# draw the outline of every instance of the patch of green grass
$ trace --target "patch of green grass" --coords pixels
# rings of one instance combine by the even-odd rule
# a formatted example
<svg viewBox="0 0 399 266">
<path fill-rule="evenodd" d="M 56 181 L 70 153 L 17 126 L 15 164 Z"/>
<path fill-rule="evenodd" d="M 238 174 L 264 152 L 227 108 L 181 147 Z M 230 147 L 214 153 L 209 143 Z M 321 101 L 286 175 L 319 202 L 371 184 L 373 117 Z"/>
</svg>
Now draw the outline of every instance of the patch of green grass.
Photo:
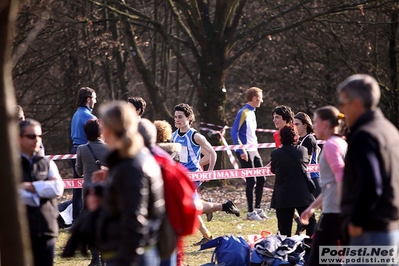
<svg viewBox="0 0 399 266">
<path fill-rule="evenodd" d="M 215 238 L 219 236 L 230 235 L 241 236 L 247 241 L 247 235 L 254 234 L 258 234 L 263 230 L 271 231 L 274 235 L 277 231 L 277 220 L 274 212 L 272 211 L 267 212 L 267 215 L 271 218 L 265 221 L 250 221 L 246 220 L 246 212 L 241 209 L 241 216 L 237 217 L 234 215 L 230 215 L 223 212 L 215 212 L 212 222 L 206 222 L 205 216 L 203 216 L 207 227 Z M 204 264 L 211 261 L 213 249 L 202 251 L 198 251 L 199 247 L 197 246 L 193 246 L 194 243 L 199 241 L 202 237 L 201 233 L 197 232 L 195 235 L 184 238 L 185 266 L 196 266 Z M 73 259 L 65 259 L 60 257 L 61 252 L 70 234 L 65 230 L 61 230 L 56 243 L 56 252 L 55 265 L 62 266 L 68 266 L 72 265 L 83 266 L 87 266 L 90 262 L 90 257 L 84 257 L 78 253 Z"/>
<path fill-rule="evenodd" d="M 248 240 L 247 236 L 253 234 L 260 234 L 260 232 L 264 230 L 272 232 L 272 234 L 276 234 L 278 230 L 277 227 L 277 219 L 274 211 L 272 210 L 266 212 L 270 219 L 263 221 L 250 221 L 246 220 L 246 212 L 244 209 L 240 209 L 241 213 L 241 217 L 238 217 L 221 212 L 214 213 L 213 220 L 210 222 L 206 222 L 206 218 L 203 214 L 203 218 L 207 227 L 214 238 L 221 236 L 228 235 L 241 236 L 246 240 Z M 198 231 L 195 235 L 184 238 L 184 264 L 187 266 L 198 266 L 211 261 L 213 249 L 199 251 L 199 246 L 193 246 L 194 243 L 202 239 L 202 234 Z M 78 253 L 76 254 L 74 258 L 68 259 L 61 258 L 60 255 L 69 237 L 69 233 L 65 230 L 61 230 L 56 242 L 56 252 L 55 265 L 60 266 L 68 266 L 72 265 L 81 266 L 87 266 L 90 262 L 90 257 L 85 257 Z M 296 228 L 296 224 L 293 220 L 293 235 Z M 316 216 L 317 220 L 319 217 L 319 211 L 317 211 Z"/>
</svg>

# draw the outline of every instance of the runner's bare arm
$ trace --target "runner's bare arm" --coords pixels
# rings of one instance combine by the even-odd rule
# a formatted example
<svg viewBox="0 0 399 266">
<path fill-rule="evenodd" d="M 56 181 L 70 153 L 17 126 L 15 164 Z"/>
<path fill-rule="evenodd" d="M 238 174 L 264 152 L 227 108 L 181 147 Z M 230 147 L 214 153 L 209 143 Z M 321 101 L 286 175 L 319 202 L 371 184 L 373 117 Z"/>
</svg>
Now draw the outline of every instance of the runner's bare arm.
<svg viewBox="0 0 399 266">
<path fill-rule="evenodd" d="M 210 156 L 209 157 L 209 163 L 208 170 L 213 170 L 217 159 L 217 155 L 211 145 L 203 135 L 199 133 L 198 133 L 194 135 L 194 139 L 196 143 L 200 145 L 201 149 L 201 152 L 205 155 L 204 157 Z M 202 161 L 206 162 L 207 158 L 206 158 Z"/>
<path fill-rule="evenodd" d="M 203 150 L 201 150 L 201 152 L 203 156 L 200 160 L 200 165 L 203 166 L 209 164 L 210 160 L 210 154 Z"/>
</svg>

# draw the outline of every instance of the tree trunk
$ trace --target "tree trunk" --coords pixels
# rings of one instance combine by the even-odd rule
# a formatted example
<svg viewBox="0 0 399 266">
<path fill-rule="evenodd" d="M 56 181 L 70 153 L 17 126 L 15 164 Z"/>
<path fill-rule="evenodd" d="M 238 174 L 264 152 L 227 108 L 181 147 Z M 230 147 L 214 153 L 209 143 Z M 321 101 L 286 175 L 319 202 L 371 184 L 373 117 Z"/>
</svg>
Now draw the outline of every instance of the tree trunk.
<svg viewBox="0 0 399 266">
<path fill-rule="evenodd" d="M 201 88 L 197 88 L 198 96 L 197 108 L 200 114 L 202 122 L 212 123 L 223 126 L 227 124 L 225 113 L 225 109 L 227 98 L 225 84 L 225 82 L 227 71 L 224 66 L 225 60 L 223 54 L 220 54 L 222 50 L 216 47 L 211 54 L 202 56 L 198 62 L 200 74 L 199 79 Z"/>
<path fill-rule="evenodd" d="M 225 109 L 227 98 L 225 85 L 226 73 L 227 72 L 224 66 L 226 59 L 223 52 L 223 47 L 219 47 L 215 44 L 213 49 L 210 49 L 211 53 L 205 54 L 198 60 L 200 74 L 199 79 L 201 88 L 197 88 L 198 96 L 197 107 L 200 117 L 201 122 L 210 123 L 223 126 L 227 124 Z M 215 166 L 215 169 L 226 169 L 227 161 L 227 157 L 225 156 L 225 152 L 218 152 L 218 159 Z M 218 134 L 208 135 L 207 133 L 207 138 L 213 147 L 221 145 Z M 216 130 L 220 130 L 220 128 L 213 128 Z"/>
<path fill-rule="evenodd" d="M 399 59 L 398 54 L 398 48 L 397 37 L 399 26 L 399 9 L 392 10 L 391 21 L 391 31 L 389 43 L 390 76 L 391 86 L 391 93 L 392 97 L 390 97 L 390 103 L 389 105 L 391 110 L 389 113 L 391 122 L 395 124 L 395 126 L 399 128 L 399 81 L 398 74 L 399 76 L 398 61 Z"/>
<path fill-rule="evenodd" d="M 116 61 L 116 74 L 118 81 L 119 87 L 118 89 L 119 93 L 118 98 L 123 100 L 127 100 L 128 92 L 126 74 L 126 64 L 125 55 L 124 51 L 120 46 L 121 39 L 119 30 L 117 26 L 117 22 L 115 14 L 111 12 L 109 16 L 109 17 L 114 19 L 109 22 L 109 28 L 112 34 L 113 40 L 119 45 L 116 45 L 113 49 L 113 55 Z"/>
<path fill-rule="evenodd" d="M 16 0 L 0 1 L 0 103 L 0 118 L 1 124 L 0 135 L 2 151 L 0 154 L 0 159 L 3 167 L 0 167 L 0 213 L 2 213 L 2 219 L 0 219 L 0 239 L 1 265 L 13 265 L 18 266 L 31 265 L 32 258 L 29 250 L 30 244 L 24 206 L 18 200 L 17 184 L 20 182 L 21 174 L 18 152 L 16 149 L 15 137 L 18 136 L 16 124 L 15 105 L 15 98 L 12 80 L 10 58 L 13 33 L 13 24 L 16 18 L 19 3 Z"/>
</svg>

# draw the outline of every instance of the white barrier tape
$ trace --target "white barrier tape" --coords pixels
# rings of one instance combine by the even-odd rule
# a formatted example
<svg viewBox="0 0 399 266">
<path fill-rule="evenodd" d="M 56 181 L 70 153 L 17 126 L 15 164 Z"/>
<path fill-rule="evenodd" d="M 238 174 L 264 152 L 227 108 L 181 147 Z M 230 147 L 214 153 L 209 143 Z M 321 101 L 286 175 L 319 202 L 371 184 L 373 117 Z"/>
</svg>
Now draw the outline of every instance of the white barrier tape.
<svg viewBox="0 0 399 266">
<path fill-rule="evenodd" d="M 261 132 L 265 132 L 274 133 L 278 131 L 279 130 L 267 129 L 257 129 L 254 131 Z"/>
<path fill-rule="evenodd" d="M 244 178 L 249 177 L 266 176 L 270 176 L 275 175 L 271 171 L 270 167 L 263 167 L 261 168 L 250 168 L 230 169 L 209 171 L 195 172 L 187 172 L 188 175 L 192 181 L 205 181 L 227 179 Z M 81 188 L 83 184 L 83 178 L 79 178 L 75 179 L 63 179 L 65 189 Z M 308 165 L 307 172 L 319 172 L 319 165 L 316 164 Z"/>
<path fill-rule="evenodd" d="M 50 159 L 53 160 L 61 160 L 72 159 L 76 159 L 76 154 L 64 154 L 62 155 L 46 155 L 45 157 Z"/>
<path fill-rule="evenodd" d="M 220 131 L 218 131 L 207 128 L 201 128 L 199 129 L 203 131 L 207 131 L 212 132 L 210 133 L 214 135 L 218 134 L 220 138 L 220 140 L 224 146 L 228 146 L 228 144 L 224 136 L 226 128 L 229 128 L 226 126 Z M 239 168 L 239 166 L 234 156 L 231 151 L 232 150 L 226 150 L 229 160 L 235 170 Z M 214 149 L 216 150 L 215 147 Z"/>
<path fill-rule="evenodd" d="M 226 151 L 228 156 L 229 160 L 233 166 L 234 169 L 238 169 L 239 167 L 239 166 L 234 156 L 231 151 L 232 150 L 228 150 Z M 223 145 L 228 146 L 226 139 L 223 137 L 222 136 L 222 141 Z"/>
<path fill-rule="evenodd" d="M 275 143 L 262 143 L 260 144 L 252 145 L 254 144 L 237 145 L 217 146 L 212 146 L 215 151 L 224 151 L 241 149 L 256 148 L 273 148 L 275 147 Z M 65 154 L 61 155 L 46 155 L 46 159 L 47 158 L 54 160 L 77 159 L 76 158 L 76 154 Z M 325 141 L 318 140 L 316 144 L 324 144 Z"/>
<path fill-rule="evenodd" d="M 234 150 L 240 149 L 259 148 L 273 148 L 275 147 L 275 143 L 265 143 L 261 144 L 247 144 L 237 145 L 219 146 L 213 146 L 213 148 L 215 151 L 219 151 Z"/>
<path fill-rule="evenodd" d="M 201 125 L 210 126 L 220 128 L 231 129 L 231 127 L 218 125 L 213 124 L 209 123 L 200 122 Z M 257 132 L 266 132 L 273 133 L 278 131 L 279 130 L 271 129 L 256 129 Z M 200 128 L 201 130 L 206 131 L 212 131 L 212 129 L 207 128 L 203 127 L 205 128 Z"/>
</svg>

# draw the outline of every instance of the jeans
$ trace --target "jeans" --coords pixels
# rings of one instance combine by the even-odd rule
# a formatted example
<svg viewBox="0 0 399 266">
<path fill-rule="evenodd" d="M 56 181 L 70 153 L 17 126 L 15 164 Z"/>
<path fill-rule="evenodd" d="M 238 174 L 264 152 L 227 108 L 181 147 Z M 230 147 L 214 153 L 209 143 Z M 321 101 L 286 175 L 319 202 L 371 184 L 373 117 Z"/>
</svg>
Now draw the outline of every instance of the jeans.
<svg viewBox="0 0 399 266">
<path fill-rule="evenodd" d="M 35 236 L 31 235 L 31 242 L 32 250 L 34 261 L 34 266 L 51 266 L 53 265 L 54 257 L 55 239 L 54 237 L 44 236 Z"/>
<path fill-rule="evenodd" d="M 138 266 L 155 266 L 160 265 L 160 258 L 158 254 L 158 251 L 156 247 L 153 247 L 149 249 L 141 256 L 140 262 L 139 260 Z M 120 265 L 116 259 L 109 259 L 111 260 L 106 260 L 106 266 L 113 266 Z"/>
<path fill-rule="evenodd" d="M 395 246 L 399 248 L 399 229 L 395 230 L 386 232 L 367 232 L 369 231 L 364 232 L 359 236 L 350 238 L 350 245 L 353 246 Z M 397 265 L 397 263 L 393 264 L 378 264 L 381 265 Z M 371 264 L 356 264 L 356 266 L 363 265 L 367 265 L 369 266 Z M 351 264 L 345 264 L 348 265 L 353 265 Z"/>
<path fill-rule="evenodd" d="M 176 266 L 177 264 L 177 253 L 178 252 L 174 251 L 171 256 L 170 258 L 162 260 L 160 264 L 160 266 Z"/>
<path fill-rule="evenodd" d="M 80 188 L 74 188 L 72 191 L 73 195 L 72 202 L 73 210 L 73 214 L 72 216 L 74 221 L 78 218 L 82 209 L 82 189 Z M 71 159 L 71 162 L 73 170 L 73 178 L 79 178 L 78 174 L 76 172 L 75 167 L 76 161 L 75 159 Z M 74 145 L 71 151 L 71 154 L 76 154 L 77 149 L 78 145 Z"/>
</svg>

